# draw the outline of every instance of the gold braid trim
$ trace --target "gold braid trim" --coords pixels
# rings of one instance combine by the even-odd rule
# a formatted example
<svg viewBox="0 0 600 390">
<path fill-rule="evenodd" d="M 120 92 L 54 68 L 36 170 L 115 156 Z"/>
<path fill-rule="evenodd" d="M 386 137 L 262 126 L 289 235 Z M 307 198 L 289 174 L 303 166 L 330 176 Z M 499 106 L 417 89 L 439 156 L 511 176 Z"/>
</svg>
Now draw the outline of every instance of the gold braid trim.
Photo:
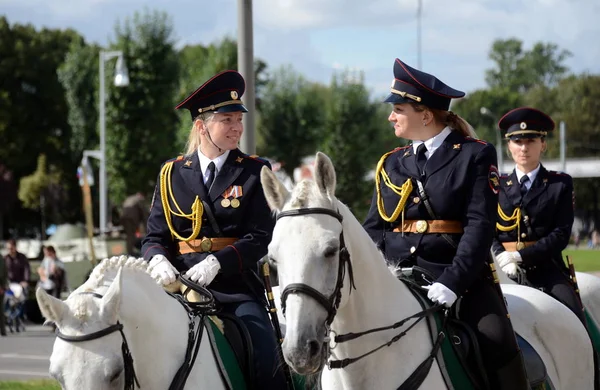
<svg viewBox="0 0 600 390">
<path fill-rule="evenodd" d="M 161 200 L 166 221 L 172 236 L 182 241 L 186 242 L 197 238 L 200 232 L 202 224 L 203 204 L 197 195 L 191 207 L 191 213 L 186 214 L 182 211 L 173 194 L 172 185 L 171 174 L 173 166 L 173 161 L 169 161 L 163 166 L 160 173 L 160 188 Z M 186 238 L 179 235 L 175 230 L 172 223 L 172 215 L 188 219 L 192 221 L 192 232 L 190 236 Z M 169 200 L 170 199 L 177 209 L 178 213 L 172 210 Z"/>
<path fill-rule="evenodd" d="M 515 208 L 511 216 L 507 216 L 503 211 L 498 203 L 498 214 L 502 220 L 509 223 L 514 221 L 513 225 L 504 226 L 497 222 L 496 224 L 496 228 L 501 231 L 506 232 L 517 229 L 517 246 L 520 242 L 520 231 L 521 211 L 519 207 Z"/>
<path fill-rule="evenodd" d="M 377 165 L 375 176 L 377 195 L 377 203 L 378 211 L 382 219 L 387 222 L 395 222 L 402 211 L 402 218 L 404 221 L 404 208 L 407 200 L 413 188 L 411 178 L 407 179 L 405 183 L 400 187 L 393 184 L 383 167 L 386 157 L 397 150 L 390 151 L 382 156 Z M 381 195 L 380 184 L 382 178 L 385 185 L 395 193 L 401 197 L 394 211 L 391 216 L 386 215 L 383 199 Z"/>
</svg>

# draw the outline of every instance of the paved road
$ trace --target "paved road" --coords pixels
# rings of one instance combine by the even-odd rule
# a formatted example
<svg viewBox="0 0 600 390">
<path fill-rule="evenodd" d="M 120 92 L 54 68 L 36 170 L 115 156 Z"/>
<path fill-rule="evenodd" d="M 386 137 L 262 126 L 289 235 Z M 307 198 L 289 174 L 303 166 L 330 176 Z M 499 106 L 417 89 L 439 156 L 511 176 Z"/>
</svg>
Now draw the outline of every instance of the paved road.
<svg viewBox="0 0 600 390">
<path fill-rule="evenodd" d="M 0 337 L 0 381 L 5 380 L 22 380 L 41 379 L 49 377 L 48 373 L 49 361 L 55 337 L 50 327 L 37 325 L 28 324 L 24 333 L 8 333 L 8 337 Z"/>
</svg>

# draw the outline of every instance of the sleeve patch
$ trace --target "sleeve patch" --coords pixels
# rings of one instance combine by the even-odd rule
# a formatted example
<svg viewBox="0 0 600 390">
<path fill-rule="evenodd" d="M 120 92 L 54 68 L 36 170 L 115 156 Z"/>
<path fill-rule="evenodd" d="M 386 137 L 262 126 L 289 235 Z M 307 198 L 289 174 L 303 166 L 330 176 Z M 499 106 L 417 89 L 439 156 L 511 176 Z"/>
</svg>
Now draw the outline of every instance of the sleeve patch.
<svg viewBox="0 0 600 390">
<path fill-rule="evenodd" d="M 494 194 L 498 194 L 499 193 L 500 185 L 499 177 L 500 177 L 497 167 L 491 164 L 489 169 L 488 176 L 488 181 L 490 188 L 494 193 Z"/>
</svg>

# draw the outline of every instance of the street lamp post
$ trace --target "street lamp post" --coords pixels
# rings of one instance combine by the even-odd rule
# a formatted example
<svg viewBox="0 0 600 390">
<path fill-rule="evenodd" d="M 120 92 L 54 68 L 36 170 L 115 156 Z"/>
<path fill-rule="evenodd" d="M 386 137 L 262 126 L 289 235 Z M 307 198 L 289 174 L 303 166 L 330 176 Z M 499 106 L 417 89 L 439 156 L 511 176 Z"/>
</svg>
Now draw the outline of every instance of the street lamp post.
<svg viewBox="0 0 600 390">
<path fill-rule="evenodd" d="M 253 38 L 252 5 L 252 0 L 238 0 L 238 68 L 246 82 L 246 92 L 244 96 L 244 104 L 248 110 L 243 117 L 244 131 L 241 138 L 241 150 L 248 154 L 254 154 L 256 150 L 255 141 L 255 78 L 254 69 Z"/>
<path fill-rule="evenodd" d="M 501 173 L 503 170 L 503 165 L 504 161 L 501 134 L 501 132 L 494 128 L 496 135 L 496 146 L 498 161 L 498 169 Z M 485 107 L 481 107 L 480 112 L 482 115 L 490 117 L 496 124 L 496 117 L 489 109 Z"/>
<path fill-rule="evenodd" d="M 106 62 L 116 57 L 117 59 L 114 83 L 116 87 L 123 87 L 129 85 L 129 78 L 122 51 L 101 51 L 99 57 L 99 121 L 100 143 L 100 149 L 96 151 L 85 151 L 83 156 L 90 156 L 99 159 L 100 164 L 99 181 L 99 228 L 101 234 L 105 233 L 107 229 L 108 204 L 107 187 L 106 162 L 106 129 L 105 106 L 106 95 L 105 88 L 105 71 L 104 66 Z"/>
</svg>

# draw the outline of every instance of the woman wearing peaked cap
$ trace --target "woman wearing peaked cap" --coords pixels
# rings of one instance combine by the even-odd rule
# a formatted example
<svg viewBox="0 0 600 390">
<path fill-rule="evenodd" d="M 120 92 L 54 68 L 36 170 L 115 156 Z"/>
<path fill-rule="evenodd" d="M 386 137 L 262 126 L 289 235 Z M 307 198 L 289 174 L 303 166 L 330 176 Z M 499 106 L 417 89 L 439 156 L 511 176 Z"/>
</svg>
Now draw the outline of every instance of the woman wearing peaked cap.
<svg viewBox="0 0 600 390">
<path fill-rule="evenodd" d="M 410 145 L 386 153 L 379 161 L 376 171 L 376 186 L 371 207 L 363 226 L 391 264 L 404 267 L 417 265 L 430 273 L 433 279 L 428 286 L 428 299 L 451 308 L 460 297 L 460 305 L 456 305 L 458 318 L 469 324 L 477 336 L 488 381 L 491 389 L 525 389 L 529 387 L 511 323 L 499 287 L 495 285 L 490 260 L 490 251 L 493 237 L 498 188 L 497 158 L 494 146 L 470 137 L 470 125 L 449 110 L 451 99 L 463 97 L 464 93 L 450 87 L 432 75 L 419 71 L 396 59 L 394 65 L 394 78 L 390 94 L 384 101 L 394 106 L 388 119 L 394 126 L 395 136 L 413 141 Z"/>
<path fill-rule="evenodd" d="M 509 153 L 515 163 L 515 168 L 510 175 L 501 177 L 498 210 L 498 220 L 493 249 L 502 270 L 511 277 L 544 291 L 570 308 L 585 325 L 585 320 L 579 299 L 569 279 L 569 272 L 562 258 L 562 252 L 568 244 L 574 219 L 573 201 L 574 199 L 572 178 L 569 174 L 546 170 L 539 160 L 547 147 L 545 138 L 548 133 L 554 130 L 555 124 L 549 116 L 538 110 L 526 107 L 513 110 L 504 115 L 498 123 L 499 129 L 504 133 L 507 140 Z M 524 272 L 518 272 L 519 267 Z"/>
<path fill-rule="evenodd" d="M 264 288 L 257 275 L 257 263 L 267 252 L 274 224 L 260 181 L 260 170 L 267 162 L 244 154 L 236 147 L 243 132 L 242 114 L 247 111 L 241 100 L 245 87 L 244 79 L 237 71 L 226 71 L 213 76 L 175 108 L 189 110 L 193 122 L 185 154 L 163 164 L 155 191 L 142 249 L 143 257 L 150 262 L 151 273 L 166 285 L 174 282 L 178 272 L 206 287 L 214 294 L 221 311 L 237 317 L 244 322 L 252 340 L 255 383 L 248 383 L 249 388 L 283 389 L 287 386 L 276 355 L 276 339 L 264 305 Z"/>
</svg>

